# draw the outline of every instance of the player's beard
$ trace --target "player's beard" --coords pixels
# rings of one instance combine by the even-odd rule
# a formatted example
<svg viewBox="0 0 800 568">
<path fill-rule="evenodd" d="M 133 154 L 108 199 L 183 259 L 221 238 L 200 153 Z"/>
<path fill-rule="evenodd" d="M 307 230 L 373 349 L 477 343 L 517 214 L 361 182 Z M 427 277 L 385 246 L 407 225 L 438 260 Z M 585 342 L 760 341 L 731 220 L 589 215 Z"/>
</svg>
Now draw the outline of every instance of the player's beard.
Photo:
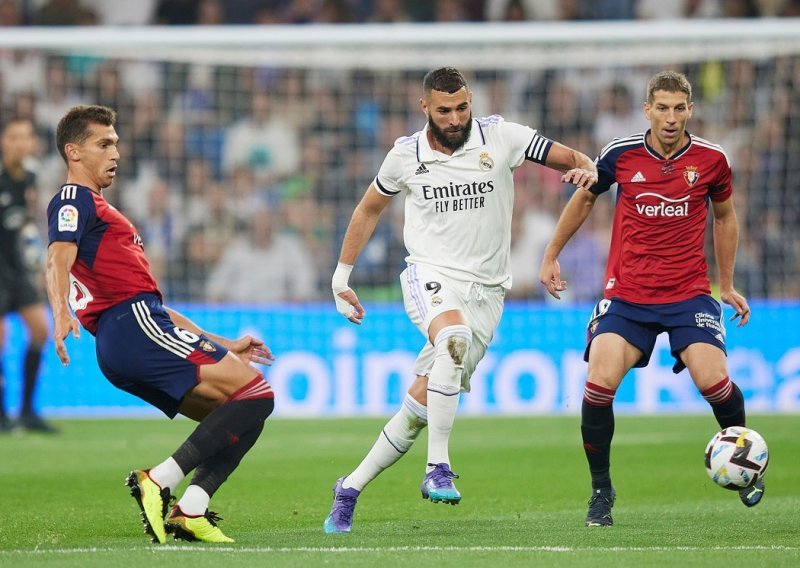
<svg viewBox="0 0 800 568">
<path fill-rule="evenodd" d="M 428 126 L 435 140 L 442 146 L 454 152 L 463 146 L 470 136 L 472 125 L 472 117 L 471 113 L 469 119 L 465 125 L 454 129 L 449 128 L 445 129 L 441 129 L 435 124 L 430 116 L 428 118 Z"/>
</svg>

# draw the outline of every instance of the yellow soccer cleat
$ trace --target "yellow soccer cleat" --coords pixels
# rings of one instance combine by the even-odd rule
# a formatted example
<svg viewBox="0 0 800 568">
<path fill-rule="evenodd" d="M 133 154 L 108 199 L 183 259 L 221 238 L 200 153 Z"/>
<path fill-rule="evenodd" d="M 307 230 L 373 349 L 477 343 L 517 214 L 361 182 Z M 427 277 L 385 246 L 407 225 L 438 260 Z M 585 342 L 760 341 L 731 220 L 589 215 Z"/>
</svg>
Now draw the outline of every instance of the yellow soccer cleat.
<svg viewBox="0 0 800 568">
<path fill-rule="evenodd" d="M 170 492 L 168 488 L 163 489 L 151 479 L 145 470 L 134 470 L 128 476 L 125 483 L 130 489 L 130 493 L 140 507 L 143 525 L 146 533 L 150 535 L 152 542 L 166 543 L 166 534 L 164 519 L 170 499 Z"/>
<path fill-rule="evenodd" d="M 179 506 L 175 506 L 166 521 L 166 531 L 173 533 L 176 540 L 197 541 L 215 543 L 231 543 L 235 541 L 224 534 L 217 525 L 218 521 L 223 520 L 216 513 L 206 510 L 205 514 L 201 516 L 188 516 L 183 513 Z"/>
</svg>

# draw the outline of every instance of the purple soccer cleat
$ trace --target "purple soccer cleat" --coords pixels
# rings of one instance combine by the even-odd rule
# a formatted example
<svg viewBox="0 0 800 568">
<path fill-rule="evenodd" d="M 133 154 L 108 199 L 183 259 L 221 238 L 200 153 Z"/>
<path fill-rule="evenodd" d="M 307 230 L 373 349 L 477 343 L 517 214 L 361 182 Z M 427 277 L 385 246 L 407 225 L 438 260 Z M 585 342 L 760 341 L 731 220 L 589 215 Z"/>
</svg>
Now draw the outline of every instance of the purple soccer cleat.
<svg viewBox="0 0 800 568">
<path fill-rule="evenodd" d="M 423 499 L 428 499 L 433 503 L 441 502 L 456 505 L 461 501 L 461 494 L 456 488 L 452 480 L 460 477 L 451 471 L 448 463 L 440 463 L 438 464 L 427 464 L 434 467 L 432 471 L 426 474 L 422 482 L 421 491 Z"/>
<path fill-rule="evenodd" d="M 353 488 L 343 488 L 343 483 L 346 477 L 345 476 L 338 479 L 333 488 L 334 499 L 331 511 L 325 520 L 323 527 L 325 533 L 350 533 L 352 528 L 354 510 L 360 493 L 361 492 Z"/>
</svg>

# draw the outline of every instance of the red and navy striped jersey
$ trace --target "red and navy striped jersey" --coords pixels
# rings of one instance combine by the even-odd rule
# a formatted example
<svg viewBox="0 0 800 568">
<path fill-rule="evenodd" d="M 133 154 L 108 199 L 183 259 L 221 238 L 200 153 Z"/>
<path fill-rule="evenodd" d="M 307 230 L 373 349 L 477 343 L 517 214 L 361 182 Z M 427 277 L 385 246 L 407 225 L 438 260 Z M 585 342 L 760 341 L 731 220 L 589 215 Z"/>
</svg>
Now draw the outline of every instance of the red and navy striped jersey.
<svg viewBox="0 0 800 568">
<path fill-rule="evenodd" d="M 721 147 L 690 134 L 688 144 L 667 160 L 658 154 L 646 141 L 646 133 L 641 133 L 625 138 L 615 139 L 604 148 L 596 161 L 600 181 L 590 190 L 597 195 L 606 191 L 616 182 L 618 187 L 609 256 L 606 272 L 605 297 L 645 304 L 658 304 L 676 302 L 702 294 L 711 294 L 704 247 L 709 201 L 721 202 L 730 198 L 732 191 L 730 162 Z"/>
<path fill-rule="evenodd" d="M 142 241 L 133 224 L 99 194 L 83 186 L 66 184 L 53 198 L 47 208 L 49 242 L 75 242 L 78 247 L 77 260 L 71 268 L 69 302 L 82 325 L 91 333 L 95 334 L 98 319 L 103 312 L 118 303 L 144 292 L 152 292 L 162 297 L 144 254 Z"/>
</svg>

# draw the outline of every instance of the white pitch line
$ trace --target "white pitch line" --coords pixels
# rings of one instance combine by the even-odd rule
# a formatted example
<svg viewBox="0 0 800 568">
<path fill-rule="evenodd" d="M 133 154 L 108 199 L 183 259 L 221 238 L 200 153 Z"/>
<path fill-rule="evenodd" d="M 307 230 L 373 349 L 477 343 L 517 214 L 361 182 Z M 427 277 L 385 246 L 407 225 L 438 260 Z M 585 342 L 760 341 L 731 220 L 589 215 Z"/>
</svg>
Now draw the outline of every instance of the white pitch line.
<svg viewBox="0 0 800 568">
<path fill-rule="evenodd" d="M 150 552 L 173 552 L 200 551 L 208 553 L 369 553 L 396 552 L 551 552 L 564 553 L 643 552 L 700 551 L 800 551 L 800 547 L 788 546 L 725 546 L 703 547 L 694 546 L 612 547 L 529 546 L 401 546 L 379 547 L 219 547 L 207 547 L 203 545 L 189 545 L 183 546 L 168 545 L 162 546 L 125 548 L 99 547 L 42 549 L 0 550 L 0 556 L 21 555 L 72 554 L 145 551 Z"/>
</svg>

